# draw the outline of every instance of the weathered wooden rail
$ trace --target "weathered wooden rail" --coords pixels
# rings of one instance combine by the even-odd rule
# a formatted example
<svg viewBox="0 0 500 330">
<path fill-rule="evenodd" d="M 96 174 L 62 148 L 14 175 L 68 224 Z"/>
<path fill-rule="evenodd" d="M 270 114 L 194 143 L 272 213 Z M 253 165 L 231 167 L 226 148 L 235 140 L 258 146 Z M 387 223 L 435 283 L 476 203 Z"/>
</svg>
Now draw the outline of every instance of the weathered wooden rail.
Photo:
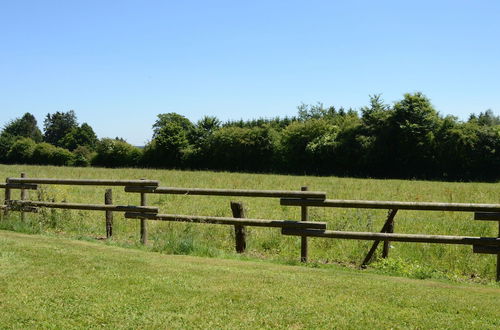
<svg viewBox="0 0 500 330">
<path fill-rule="evenodd" d="M 314 229 L 326 229 L 326 222 L 307 222 L 303 221 L 281 220 L 254 219 L 248 218 L 224 217 L 197 216 L 191 215 L 161 214 L 148 214 L 127 212 L 125 214 L 125 218 L 137 219 L 140 218 L 145 218 L 149 220 L 154 220 L 178 222 L 203 223 L 213 224 L 249 226 L 264 227 L 292 228 L 307 229 L 311 228 Z"/>
</svg>

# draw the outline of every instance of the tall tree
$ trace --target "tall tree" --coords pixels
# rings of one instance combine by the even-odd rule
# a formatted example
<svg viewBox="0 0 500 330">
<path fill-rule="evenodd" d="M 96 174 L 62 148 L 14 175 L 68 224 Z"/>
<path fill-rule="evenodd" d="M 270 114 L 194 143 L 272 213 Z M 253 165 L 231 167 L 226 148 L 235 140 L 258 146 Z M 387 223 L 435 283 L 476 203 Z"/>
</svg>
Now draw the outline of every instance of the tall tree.
<svg viewBox="0 0 500 330">
<path fill-rule="evenodd" d="M 70 132 L 63 137 L 60 141 L 60 143 L 63 147 L 72 151 L 76 149 L 79 146 L 87 146 L 90 150 L 94 150 L 96 146 L 98 140 L 96 135 L 94 131 L 91 126 L 84 122 L 81 126 L 72 128 Z"/>
<path fill-rule="evenodd" d="M 24 137 L 30 138 L 36 142 L 41 142 L 42 138 L 42 133 L 38 127 L 36 118 L 30 113 L 25 113 L 21 118 L 17 118 L 13 120 L 6 124 L 2 132 L 2 135 L 6 135 Z"/>
<path fill-rule="evenodd" d="M 47 114 L 47 115 L 44 121 L 44 140 L 47 142 L 57 146 L 62 146 L 62 139 L 73 129 L 78 127 L 76 115 L 74 111 L 75 110 L 71 110 L 67 112 L 57 112 L 53 114 Z"/>
</svg>

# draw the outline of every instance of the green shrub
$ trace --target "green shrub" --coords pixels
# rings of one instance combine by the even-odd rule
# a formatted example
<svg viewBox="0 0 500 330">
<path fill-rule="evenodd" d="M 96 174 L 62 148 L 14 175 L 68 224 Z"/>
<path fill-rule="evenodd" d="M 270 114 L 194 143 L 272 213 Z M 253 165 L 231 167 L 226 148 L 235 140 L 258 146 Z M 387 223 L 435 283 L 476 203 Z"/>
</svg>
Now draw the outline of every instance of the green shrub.
<svg viewBox="0 0 500 330">
<path fill-rule="evenodd" d="M 7 158 L 9 162 L 14 163 L 21 163 L 28 164 L 32 163 L 32 157 L 36 144 L 32 139 L 28 138 L 18 138 L 14 143 L 7 154 Z"/>
<path fill-rule="evenodd" d="M 92 165 L 110 167 L 133 167 L 138 165 L 142 155 L 141 149 L 135 147 L 124 141 L 116 139 L 104 138 L 98 142 L 95 155 L 92 161 Z"/>
</svg>

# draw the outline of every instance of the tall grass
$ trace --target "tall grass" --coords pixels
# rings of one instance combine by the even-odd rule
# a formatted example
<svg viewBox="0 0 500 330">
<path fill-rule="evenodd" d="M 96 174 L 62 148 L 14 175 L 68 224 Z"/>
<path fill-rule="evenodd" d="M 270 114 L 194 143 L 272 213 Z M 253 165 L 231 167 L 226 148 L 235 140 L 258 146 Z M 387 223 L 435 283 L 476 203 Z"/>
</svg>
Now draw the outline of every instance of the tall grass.
<svg viewBox="0 0 500 330">
<path fill-rule="evenodd" d="M 462 183 L 400 180 L 387 180 L 235 173 L 219 172 L 140 169 L 71 168 L 65 167 L 39 166 L 0 165 L 0 177 L 18 177 L 22 171 L 30 177 L 115 179 L 138 179 L 143 178 L 159 180 L 162 186 L 211 188 L 272 189 L 299 190 L 301 186 L 308 186 L 310 190 L 327 192 L 327 198 L 381 200 L 454 202 L 487 203 L 500 203 L 500 183 Z M 493 279 L 495 271 L 495 256 L 489 255 L 473 254 L 471 246 L 407 243 L 393 242 L 390 257 L 411 265 L 430 267 L 438 273 L 461 278 Z M 147 249 L 168 253 L 212 256 L 234 253 L 234 229 L 230 226 L 160 222 L 148 221 L 150 242 Z M 279 206 L 279 199 L 169 195 L 151 195 L 147 196 L 149 205 L 159 206 L 162 213 L 222 216 L 231 216 L 230 201 L 235 200 L 245 202 L 248 217 L 268 219 L 300 219 L 300 207 Z M 37 214 L 27 214 L 26 223 L 21 223 L 17 213 L 12 212 L 10 218 L 0 222 L 0 228 L 29 232 L 39 232 L 63 235 L 72 237 L 101 238 L 105 236 L 104 212 L 69 211 L 61 210 L 44 210 Z M 395 217 L 395 232 L 453 235 L 498 236 L 498 226 L 497 222 L 473 221 L 473 213 L 454 212 L 408 211 L 403 210 Z M 359 231 L 380 231 L 387 214 L 386 210 L 373 210 L 334 208 L 310 208 L 311 221 L 327 221 L 329 229 Z M 281 236 L 279 229 L 259 228 L 248 228 L 247 241 L 247 255 L 285 261 L 296 260 L 300 252 L 300 242 L 298 238 Z M 328 263 L 359 264 L 373 242 L 364 241 L 311 238 L 309 256 L 314 263 Z M 38 191 L 29 191 L 30 199 L 37 199 L 73 202 L 104 203 L 104 187 L 66 186 L 45 186 Z M 124 245 L 136 245 L 139 237 L 139 224 L 137 220 L 126 219 L 119 213 L 115 213 L 113 242 Z M 116 186 L 113 190 L 114 204 L 139 205 L 139 194 L 124 192 L 122 188 Z M 382 264 L 381 268 L 386 268 L 392 265 Z"/>
</svg>

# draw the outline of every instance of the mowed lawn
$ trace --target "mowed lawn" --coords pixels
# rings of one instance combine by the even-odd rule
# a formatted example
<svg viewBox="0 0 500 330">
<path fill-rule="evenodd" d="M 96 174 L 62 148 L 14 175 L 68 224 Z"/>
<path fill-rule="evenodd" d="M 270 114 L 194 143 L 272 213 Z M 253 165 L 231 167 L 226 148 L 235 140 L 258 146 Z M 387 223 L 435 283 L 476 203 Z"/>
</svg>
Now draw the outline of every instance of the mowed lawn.
<svg viewBox="0 0 500 330">
<path fill-rule="evenodd" d="M 99 327 L 124 328 L 264 328 L 272 327 L 311 328 L 453 328 L 499 329 L 500 325 L 500 288 L 473 284 L 461 285 L 425 280 L 416 280 L 365 273 L 338 267 L 325 269 L 291 266 L 262 262 L 166 255 L 134 249 L 127 249 L 89 242 L 0 231 L 0 328 L 76 328 Z"/>
</svg>

